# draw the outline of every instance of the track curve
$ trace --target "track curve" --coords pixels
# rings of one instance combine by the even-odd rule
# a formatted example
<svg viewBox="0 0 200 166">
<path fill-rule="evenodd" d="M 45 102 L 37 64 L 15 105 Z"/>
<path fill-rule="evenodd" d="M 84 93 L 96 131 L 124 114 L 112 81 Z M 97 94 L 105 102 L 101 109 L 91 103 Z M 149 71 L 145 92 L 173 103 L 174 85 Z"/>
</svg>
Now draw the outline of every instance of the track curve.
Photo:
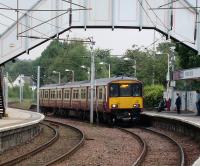
<svg viewBox="0 0 200 166">
<path fill-rule="evenodd" d="M 132 165 L 133 166 L 139 166 L 141 164 L 145 157 L 147 150 L 147 145 L 144 139 L 137 134 L 128 130 L 124 128 L 117 128 L 124 132 L 129 134 L 136 138 L 140 143 L 142 147 L 142 149 L 140 154 L 137 159 Z"/>
</svg>

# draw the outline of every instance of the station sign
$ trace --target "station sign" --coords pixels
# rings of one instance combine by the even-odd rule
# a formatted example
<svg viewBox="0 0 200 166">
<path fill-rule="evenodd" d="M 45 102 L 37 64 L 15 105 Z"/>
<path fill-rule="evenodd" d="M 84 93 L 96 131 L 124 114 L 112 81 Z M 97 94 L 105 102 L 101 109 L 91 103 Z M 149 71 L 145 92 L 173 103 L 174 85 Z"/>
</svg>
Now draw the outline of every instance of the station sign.
<svg viewBox="0 0 200 166">
<path fill-rule="evenodd" d="M 200 78 L 200 68 L 195 68 L 191 69 L 183 70 L 174 71 L 173 74 L 173 80 L 177 80 L 192 79 L 196 79 Z"/>
</svg>

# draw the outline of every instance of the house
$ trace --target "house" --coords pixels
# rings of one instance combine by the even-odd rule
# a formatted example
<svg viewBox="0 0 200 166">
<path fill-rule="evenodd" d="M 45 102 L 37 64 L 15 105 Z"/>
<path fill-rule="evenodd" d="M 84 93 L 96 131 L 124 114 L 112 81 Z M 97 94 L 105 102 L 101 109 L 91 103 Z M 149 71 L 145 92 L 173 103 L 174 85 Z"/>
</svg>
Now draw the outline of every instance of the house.
<svg viewBox="0 0 200 166">
<path fill-rule="evenodd" d="M 20 82 L 22 87 L 23 86 L 24 86 L 25 83 L 28 84 L 31 89 L 34 90 L 36 89 L 36 84 L 32 79 L 31 77 L 22 75 L 20 75 L 14 80 L 16 81 L 13 81 L 12 85 L 14 86 L 12 87 L 20 86 Z"/>
</svg>

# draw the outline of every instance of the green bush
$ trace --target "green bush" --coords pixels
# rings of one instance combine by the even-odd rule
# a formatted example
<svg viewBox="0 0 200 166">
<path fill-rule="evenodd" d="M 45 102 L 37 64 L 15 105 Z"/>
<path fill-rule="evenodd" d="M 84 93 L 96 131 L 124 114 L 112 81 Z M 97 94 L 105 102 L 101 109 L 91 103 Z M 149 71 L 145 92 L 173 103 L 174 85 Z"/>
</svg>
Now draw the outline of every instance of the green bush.
<svg viewBox="0 0 200 166">
<path fill-rule="evenodd" d="M 17 85 L 16 87 L 10 88 L 8 90 L 8 97 L 12 99 L 12 98 L 17 99 L 19 100 L 20 96 L 20 89 Z M 25 83 L 23 87 L 23 99 L 32 99 L 33 95 L 33 91 L 32 90 L 29 86 L 29 85 Z M 34 91 L 34 98 L 36 98 L 36 91 Z"/>
<path fill-rule="evenodd" d="M 164 88 L 163 85 L 147 85 L 149 86 L 145 86 L 144 89 L 144 103 L 145 107 L 156 107 L 154 106 L 158 105 L 160 99 L 163 95 Z"/>
</svg>

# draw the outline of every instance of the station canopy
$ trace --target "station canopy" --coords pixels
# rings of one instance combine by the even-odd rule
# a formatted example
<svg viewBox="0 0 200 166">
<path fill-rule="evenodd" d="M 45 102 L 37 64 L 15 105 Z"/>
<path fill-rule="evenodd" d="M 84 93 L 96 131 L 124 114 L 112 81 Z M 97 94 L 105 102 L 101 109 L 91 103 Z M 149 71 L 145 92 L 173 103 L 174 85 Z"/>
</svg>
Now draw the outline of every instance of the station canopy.
<svg viewBox="0 0 200 166">
<path fill-rule="evenodd" d="M 47 41 L 57 37 L 61 34 L 73 28 L 84 28 L 85 30 L 89 28 L 110 28 L 114 30 L 115 28 L 146 29 L 154 29 L 166 35 L 166 37 L 174 39 L 190 47 L 195 50 L 200 50 L 200 28 L 199 24 L 200 20 L 198 10 L 185 0 L 29 0 L 27 4 L 27 0 L 0 0 L 0 65 L 16 57 L 25 53 L 29 53 L 30 50 Z"/>
</svg>

